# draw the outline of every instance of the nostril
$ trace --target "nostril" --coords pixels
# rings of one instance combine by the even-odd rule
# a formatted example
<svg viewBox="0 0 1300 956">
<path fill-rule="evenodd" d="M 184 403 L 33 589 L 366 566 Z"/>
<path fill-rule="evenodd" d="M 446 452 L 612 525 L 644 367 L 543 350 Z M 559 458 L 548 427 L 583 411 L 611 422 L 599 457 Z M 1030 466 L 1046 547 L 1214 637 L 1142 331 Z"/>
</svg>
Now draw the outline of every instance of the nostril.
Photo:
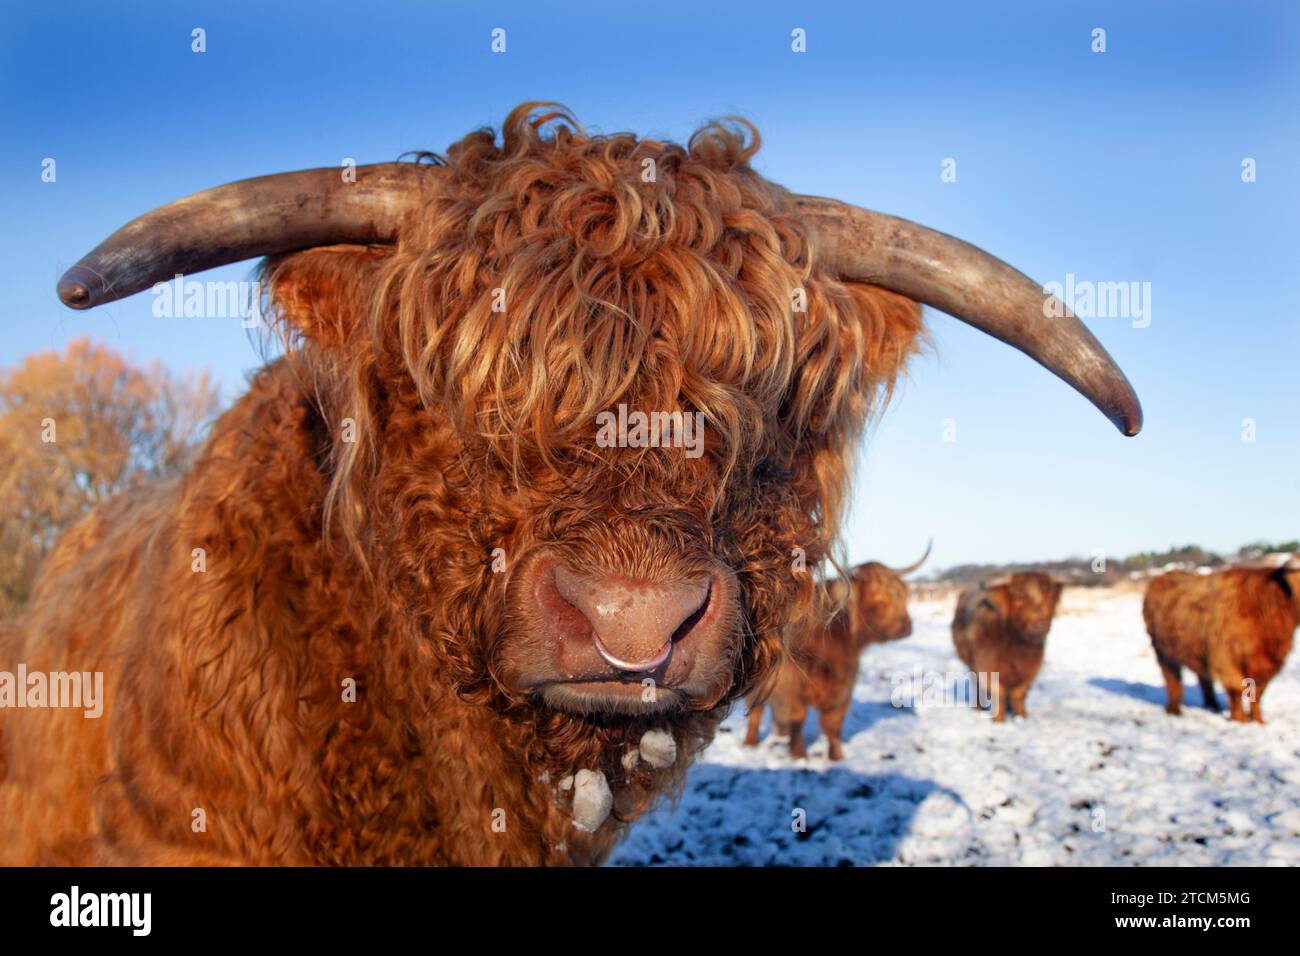
<svg viewBox="0 0 1300 956">
<path fill-rule="evenodd" d="M 712 581 L 708 581 L 706 586 L 703 598 L 696 610 L 690 613 L 675 630 L 671 636 L 671 642 L 676 643 L 683 639 L 707 613 L 712 595 Z"/>
<path fill-rule="evenodd" d="M 560 598 L 583 616 L 590 626 L 592 640 L 601 656 L 610 664 L 623 671 L 644 672 L 657 668 L 671 656 L 674 645 L 685 637 L 708 612 L 712 587 L 711 578 L 665 582 L 639 580 L 617 575 L 583 575 L 557 563 L 552 572 L 555 590 Z"/>
</svg>

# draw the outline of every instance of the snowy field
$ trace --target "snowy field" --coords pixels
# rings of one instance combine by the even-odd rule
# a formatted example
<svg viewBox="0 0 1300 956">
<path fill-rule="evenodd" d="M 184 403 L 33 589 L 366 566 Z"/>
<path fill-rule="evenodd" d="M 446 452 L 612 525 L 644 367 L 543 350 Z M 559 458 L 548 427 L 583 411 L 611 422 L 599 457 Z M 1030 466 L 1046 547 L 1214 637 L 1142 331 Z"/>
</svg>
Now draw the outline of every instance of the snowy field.
<svg viewBox="0 0 1300 956">
<path fill-rule="evenodd" d="M 807 730 L 809 758 L 792 762 L 784 741 L 766 735 L 757 749 L 744 748 L 744 708 L 737 704 L 714 743 L 692 770 L 677 808 L 664 806 L 641 820 L 611 858 L 611 865 L 1300 865 L 1300 655 L 1294 654 L 1263 697 L 1267 725 L 1238 725 L 1205 710 L 1190 672 L 1182 717 L 1166 716 L 1164 686 L 1141 621 L 1141 593 L 1067 590 L 1049 636 L 1044 666 L 1028 698 L 1029 718 L 998 725 L 963 703 L 892 706 L 897 675 L 961 670 L 950 641 L 951 600 L 912 603 L 913 638 L 867 649 L 844 732 L 845 760 L 832 765 L 812 714 Z M 794 833 L 795 810 L 805 811 L 805 832 Z"/>
</svg>

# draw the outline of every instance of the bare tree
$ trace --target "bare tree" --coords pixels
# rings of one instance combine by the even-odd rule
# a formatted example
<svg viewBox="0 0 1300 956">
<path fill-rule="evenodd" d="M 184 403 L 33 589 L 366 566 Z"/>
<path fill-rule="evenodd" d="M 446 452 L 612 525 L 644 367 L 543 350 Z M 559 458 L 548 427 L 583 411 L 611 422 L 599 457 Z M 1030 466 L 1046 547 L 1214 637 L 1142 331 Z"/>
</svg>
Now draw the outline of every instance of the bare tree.
<svg viewBox="0 0 1300 956">
<path fill-rule="evenodd" d="M 192 457 L 218 407 L 218 390 L 207 371 L 182 378 L 156 362 L 142 368 L 108 347 L 83 338 L 72 341 L 63 355 L 52 352 L 29 356 L 17 367 L 0 374 L 0 615 L 12 614 L 25 603 L 39 564 L 61 532 L 94 507 L 140 482 L 182 471 Z"/>
</svg>

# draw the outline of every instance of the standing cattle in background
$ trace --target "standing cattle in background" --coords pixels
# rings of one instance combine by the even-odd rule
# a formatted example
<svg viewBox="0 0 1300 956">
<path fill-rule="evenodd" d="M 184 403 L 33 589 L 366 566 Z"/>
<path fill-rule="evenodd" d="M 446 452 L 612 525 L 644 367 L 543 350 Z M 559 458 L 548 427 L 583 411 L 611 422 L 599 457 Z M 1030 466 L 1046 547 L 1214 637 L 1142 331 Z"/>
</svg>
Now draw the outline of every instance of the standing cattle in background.
<svg viewBox="0 0 1300 956">
<path fill-rule="evenodd" d="M 907 607 L 908 588 L 902 577 L 917 570 L 929 555 L 930 545 L 920 559 L 906 568 L 892 569 L 875 561 L 852 567 L 847 580 L 836 578 L 826 587 L 822 622 L 793 637 L 768 701 L 773 715 L 773 732 L 789 736 L 790 756 L 801 759 L 806 753 L 802 730 L 810 707 L 818 710 L 821 729 L 828 739 L 830 760 L 842 760 L 841 730 L 852 701 L 852 693 L 858 674 L 861 654 L 869 644 L 901 639 L 911 634 L 912 626 Z M 751 697 L 745 745 L 757 745 L 764 706 L 758 694 Z"/>
<path fill-rule="evenodd" d="M 1016 573 L 1000 580 L 966 589 L 959 597 L 952 627 L 953 640 L 958 656 L 976 674 L 989 675 L 990 685 L 995 674 L 997 692 L 991 700 L 993 720 L 1003 722 L 1008 704 L 1015 715 L 1027 718 L 1025 698 L 1042 665 L 1047 637 L 1063 587 L 1044 572 Z"/>
<path fill-rule="evenodd" d="M 920 302 L 939 307 L 1025 352 L 1090 398 L 1127 435 L 1139 431 L 1142 410 L 1126 378 L 1083 325 L 1030 279 L 967 243 L 898 218 L 783 189 L 753 171 L 757 132 L 742 123 L 706 125 L 684 146 L 629 134 L 589 135 L 564 110 L 527 104 L 512 112 L 500 137 L 483 129 L 420 161 L 293 172 L 232 183 L 177 201 L 131 221 L 64 274 L 57 291 L 67 305 L 84 309 L 220 265 L 263 256 L 270 321 L 285 333 L 286 354 L 263 369 L 223 418 L 187 475 L 109 501 L 67 533 L 50 556 L 20 629 L 0 644 L 0 670 L 105 672 L 104 718 L 51 708 L 0 711 L 0 864 L 554 864 L 598 862 L 659 794 L 673 792 L 729 708 L 781 660 L 784 635 L 813 609 L 814 582 L 787 563 L 798 548 L 814 567 L 832 550 L 864 423 L 883 403 L 922 331 Z M 703 417 L 701 453 L 642 440 L 597 442 L 598 416 L 624 405 L 643 415 Z M 121 194 L 106 183 L 96 218 Z M 194 809 L 205 810 L 206 831 L 192 830 Z"/>
<path fill-rule="evenodd" d="M 1281 669 L 1290 650 L 1300 615 L 1300 565 L 1294 560 L 1280 568 L 1235 568 L 1205 575 L 1176 571 L 1156 577 L 1148 586 L 1142 612 L 1167 688 L 1167 713 L 1179 715 L 1183 696 L 1182 667 L 1186 666 L 1197 675 L 1207 709 L 1220 711 L 1213 684 L 1216 680 L 1226 689 L 1232 720 L 1264 722 L 1261 700 L 1268 683 Z"/>
</svg>

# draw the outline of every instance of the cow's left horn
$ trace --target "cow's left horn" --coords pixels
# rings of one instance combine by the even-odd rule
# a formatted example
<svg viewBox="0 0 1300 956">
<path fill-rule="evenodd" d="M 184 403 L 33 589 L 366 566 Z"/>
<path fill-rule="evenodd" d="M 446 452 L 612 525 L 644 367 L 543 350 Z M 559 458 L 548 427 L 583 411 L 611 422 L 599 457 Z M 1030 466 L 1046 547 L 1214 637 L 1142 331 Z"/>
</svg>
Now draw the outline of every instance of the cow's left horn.
<svg viewBox="0 0 1300 956">
<path fill-rule="evenodd" d="M 425 163 L 401 162 L 356 167 L 354 180 L 344 168 L 321 168 L 246 179 L 197 193 L 150 211 L 117 230 L 63 275 L 58 284 L 59 298 L 71 308 L 84 309 L 123 298 L 179 274 L 189 274 L 247 259 L 317 246 L 350 243 L 393 243 L 404 215 L 431 194 L 442 167 Z"/>
<path fill-rule="evenodd" d="M 1123 372 L 1085 326 L 1066 307 L 1025 275 L 971 244 L 907 220 L 821 197 L 795 196 L 797 211 L 813 230 L 818 264 L 842 278 L 875 284 L 941 310 L 1021 350 L 1084 395 L 1126 435 L 1137 435 L 1143 423 L 1139 400 Z M 1048 303 L 1059 312 L 1059 317 L 1048 317 Z"/>
</svg>

